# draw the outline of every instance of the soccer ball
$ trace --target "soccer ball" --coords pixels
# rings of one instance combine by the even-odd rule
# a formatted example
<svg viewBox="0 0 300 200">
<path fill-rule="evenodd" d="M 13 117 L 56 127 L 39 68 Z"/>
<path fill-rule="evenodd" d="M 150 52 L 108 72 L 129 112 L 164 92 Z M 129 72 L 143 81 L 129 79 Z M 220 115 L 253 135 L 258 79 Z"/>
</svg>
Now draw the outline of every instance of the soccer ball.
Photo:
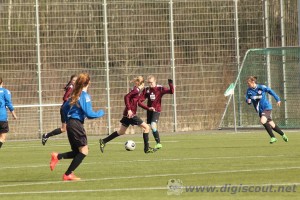
<svg viewBox="0 0 300 200">
<path fill-rule="evenodd" d="M 135 149 L 136 145 L 134 141 L 133 140 L 130 140 L 126 141 L 125 145 L 125 149 L 128 151 L 133 151 Z"/>
</svg>

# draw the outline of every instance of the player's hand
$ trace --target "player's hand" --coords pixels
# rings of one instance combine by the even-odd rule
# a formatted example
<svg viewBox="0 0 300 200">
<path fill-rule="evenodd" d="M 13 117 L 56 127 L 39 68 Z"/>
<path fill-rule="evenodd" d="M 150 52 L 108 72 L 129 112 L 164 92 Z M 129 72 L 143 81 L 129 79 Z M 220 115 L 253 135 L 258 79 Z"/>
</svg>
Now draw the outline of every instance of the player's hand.
<svg viewBox="0 0 300 200">
<path fill-rule="evenodd" d="M 133 112 L 130 110 L 128 110 L 128 115 L 127 116 L 128 118 L 132 118 L 133 116 Z"/>
<path fill-rule="evenodd" d="M 168 79 L 168 84 L 173 84 L 173 80 L 172 79 Z"/>
<path fill-rule="evenodd" d="M 281 102 L 282 101 L 278 101 L 277 103 L 277 107 L 278 105 L 280 108 Z"/>
<path fill-rule="evenodd" d="M 150 111 L 155 111 L 155 108 L 154 107 L 150 107 L 149 110 Z"/>
<path fill-rule="evenodd" d="M 250 104 L 251 104 L 251 99 L 247 99 L 247 103 Z"/>
</svg>

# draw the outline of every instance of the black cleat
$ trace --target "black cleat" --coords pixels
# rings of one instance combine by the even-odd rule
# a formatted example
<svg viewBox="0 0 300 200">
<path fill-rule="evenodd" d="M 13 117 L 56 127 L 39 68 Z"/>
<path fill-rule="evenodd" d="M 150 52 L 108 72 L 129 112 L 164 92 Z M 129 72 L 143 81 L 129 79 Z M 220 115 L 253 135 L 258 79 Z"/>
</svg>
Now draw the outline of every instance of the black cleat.
<svg viewBox="0 0 300 200">
<path fill-rule="evenodd" d="M 44 133 L 42 136 L 42 144 L 45 145 L 48 139 L 45 135 Z"/>
<path fill-rule="evenodd" d="M 100 139 L 99 142 L 100 146 L 100 150 L 103 154 L 104 150 L 105 144 L 103 140 L 104 139 Z"/>
</svg>

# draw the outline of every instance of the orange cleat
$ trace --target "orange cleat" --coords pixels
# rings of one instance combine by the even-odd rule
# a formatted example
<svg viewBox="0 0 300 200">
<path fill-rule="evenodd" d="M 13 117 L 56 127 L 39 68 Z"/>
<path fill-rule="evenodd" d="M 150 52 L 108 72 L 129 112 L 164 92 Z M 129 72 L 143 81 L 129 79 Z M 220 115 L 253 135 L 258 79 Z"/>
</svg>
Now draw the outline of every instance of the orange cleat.
<svg viewBox="0 0 300 200">
<path fill-rule="evenodd" d="M 53 171 L 58 162 L 59 161 L 57 155 L 58 157 L 58 153 L 54 152 L 52 153 L 51 154 L 50 168 L 52 172 Z"/>
<path fill-rule="evenodd" d="M 80 180 L 80 178 L 75 176 L 72 172 L 71 174 L 68 175 L 64 174 L 63 176 L 63 180 L 66 181 L 76 181 Z"/>
</svg>

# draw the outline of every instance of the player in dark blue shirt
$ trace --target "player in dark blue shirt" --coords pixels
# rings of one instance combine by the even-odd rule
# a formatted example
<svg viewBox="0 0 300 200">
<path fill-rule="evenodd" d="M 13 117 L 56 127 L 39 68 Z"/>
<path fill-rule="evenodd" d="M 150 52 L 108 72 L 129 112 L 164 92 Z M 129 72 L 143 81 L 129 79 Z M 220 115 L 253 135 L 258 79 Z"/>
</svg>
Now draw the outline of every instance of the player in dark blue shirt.
<svg viewBox="0 0 300 200">
<path fill-rule="evenodd" d="M 63 176 L 63 181 L 72 181 L 81 179 L 77 177 L 72 173 L 77 168 L 88 153 L 87 136 L 83 125 L 85 118 L 92 119 L 98 118 L 104 116 L 104 111 L 100 109 L 96 112 L 93 111 L 91 99 L 90 95 L 86 92 L 90 84 L 90 76 L 85 73 L 81 73 L 78 77 L 75 83 L 75 86 L 71 95 L 68 101 L 64 104 L 63 108 L 63 112 L 67 121 L 67 133 L 69 141 L 72 151 L 64 153 L 58 153 L 54 152 L 51 154 L 50 169 L 53 171 L 55 167 L 59 160 L 64 159 L 73 159 L 69 167 Z"/>
<path fill-rule="evenodd" d="M 3 82 L 1 76 L 0 79 L 0 148 L 1 148 L 6 139 L 6 133 L 10 132 L 9 131 L 8 120 L 7 111 L 7 107 L 10 111 L 14 119 L 17 119 L 11 99 L 11 95 L 10 91 L 4 88 L 3 87 Z"/>
<path fill-rule="evenodd" d="M 252 104 L 259 115 L 261 124 L 262 124 L 270 136 L 271 138 L 270 142 L 271 144 L 275 142 L 277 142 L 277 140 L 272 131 L 272 129 L 276 132 L 280 134 L 285 142 L 288 142 L 288 138 L 282 131 L 274 122 L 271 117 L 272 105 L 268 100 L 267 98 L 267 94 L 268 94 L 272 95 L 275 99 L 277 103 L 278 107 L 279 105 L 280 107 L 281 101 L 278 95 L 270 88 L 264 85 L 256 84 L 257 78 L 253 76 L 249 76 L 247 79 L 247 83 L 248 87 L 246 94 L 246 101 L 249 105 Z"/>
</svg>

